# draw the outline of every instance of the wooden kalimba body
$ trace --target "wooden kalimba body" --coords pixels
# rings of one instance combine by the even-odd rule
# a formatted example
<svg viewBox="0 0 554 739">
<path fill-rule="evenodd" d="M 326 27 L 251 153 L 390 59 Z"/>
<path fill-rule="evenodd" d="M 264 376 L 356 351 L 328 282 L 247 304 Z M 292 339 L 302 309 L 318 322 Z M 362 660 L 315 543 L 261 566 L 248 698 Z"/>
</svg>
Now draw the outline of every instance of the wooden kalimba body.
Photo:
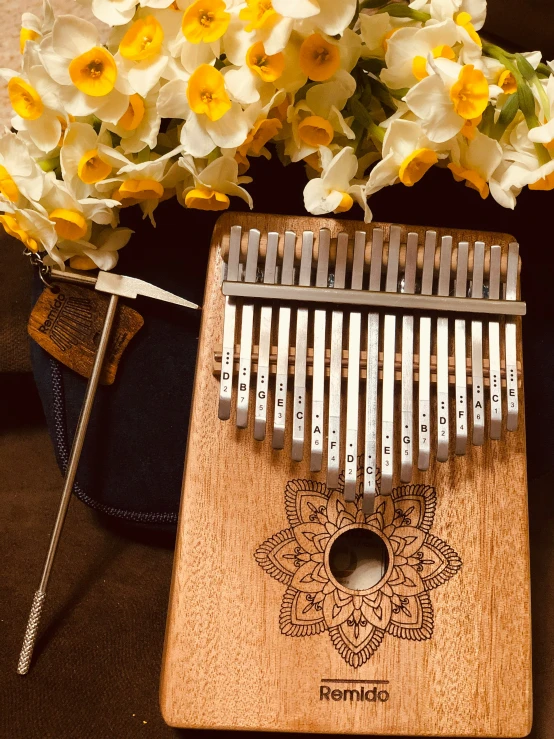
<svg viewBox="0 0 554 739">
<path fill-rule="evenodd" d="M 166 722 L 178 727 L 389 735 L 519 737 L 531 731 L 530 580 L 520 318 L 518 246 L 505 234 L 231 213 L 221 216 L 214 230 L 207 279 L 161 684 L 161 707 Z"/>
</svg>

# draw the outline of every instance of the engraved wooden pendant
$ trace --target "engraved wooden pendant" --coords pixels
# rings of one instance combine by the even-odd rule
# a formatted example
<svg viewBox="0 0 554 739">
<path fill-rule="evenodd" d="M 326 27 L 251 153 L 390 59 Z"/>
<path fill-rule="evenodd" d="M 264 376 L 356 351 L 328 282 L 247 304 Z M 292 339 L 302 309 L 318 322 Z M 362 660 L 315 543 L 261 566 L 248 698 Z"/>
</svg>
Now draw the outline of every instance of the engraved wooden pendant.
<svg viewBox="0 0 554 739">
<path fill-rule="evenodd" d="M 161 682 L 161 707 L 166 722 L 175 727 L 402 736 L 522 737 L 531 727 L 531 640 L 529 557 L 523 388 L 518 245 L 506 234 L 324 219 L 226 213 L 219 219 L 213 235 L 206 286 Z"/>
</svg>

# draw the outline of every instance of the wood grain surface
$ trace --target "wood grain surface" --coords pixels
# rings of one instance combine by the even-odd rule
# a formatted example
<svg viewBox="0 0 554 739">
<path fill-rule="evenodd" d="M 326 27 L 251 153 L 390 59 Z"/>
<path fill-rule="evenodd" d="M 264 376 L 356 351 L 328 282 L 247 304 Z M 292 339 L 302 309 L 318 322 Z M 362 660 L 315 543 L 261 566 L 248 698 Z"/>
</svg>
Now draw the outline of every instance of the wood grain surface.
<svg viewBox="0 0 554 739">
<path fill-rule="evenodd" d="M 310 473 L 307 444 L 303 463 L 290 461 L 290 423 L 284 451 L 273 451 L 270 436 L 263 442 L 254 441 L 251 427 L 241 430 L 217 418 L 219 380 L 213 373 L 214 354 L 220 349 L 222 332 L 221 249 L 232 224 L 274 231 L 332 228 L 349 231 L 372 228 L 360 223 L 228 213 L 218 221 L 213 237 L 206 289 L 161 682 L 161 710 L 167 723 L 178 727 L 388 735 L 494 737 L 526 737 L 531 725 L 530 585 L 524 418 L 521 412 L 519 429 L 481 447 L 469 446 L 465 457 L 452 456 L 445 464 L 433 461 L 427 473 L 415 470 L 411 486 L 396 485 L 392 495 L 377 499 L 377 515 L 366 519 L 353 504 L 345 504 L 340 491 L 326 490 L 325 473 Z M 378 531 L 389 550 L 389 567 L 383 580 L 364 599 L 337 586 L 329 570 L 329 540 L 342 528 L 369 528 Z M 455 239 L 500 243 L 504 251 L 511 236 L 452 230 Z M 354 649 L 344 648 L 344 634 L 349 633 Z M 344 608 L 349 609 L 349 621 L 340 622 Z M 268 427 L 272 422 L 272 397 L 270 393 Z M 366 647 L 355 655 L 367 635 Z M 436 569 L 442 555 L 444 569 Z M 521 335 L 517 354 L 521 361 Z"/>
<path fill-rule="evenodd" d="M 28 333 L 44 350 L 64 364 L 86 378 L 90 377 L 109 301 L 109 296 L 87 287 L 65 283 L 54 283 L 52 288 L 46 287 L 41 294 L 30 315 L 28 323 Z M 124 351 L 130 341 L 144 324 L 142 315 L 121 302 L 118 307 L 100 379 L 101 384 L 109 385 L 114 382 L 118 366 Z"/>
</svg>

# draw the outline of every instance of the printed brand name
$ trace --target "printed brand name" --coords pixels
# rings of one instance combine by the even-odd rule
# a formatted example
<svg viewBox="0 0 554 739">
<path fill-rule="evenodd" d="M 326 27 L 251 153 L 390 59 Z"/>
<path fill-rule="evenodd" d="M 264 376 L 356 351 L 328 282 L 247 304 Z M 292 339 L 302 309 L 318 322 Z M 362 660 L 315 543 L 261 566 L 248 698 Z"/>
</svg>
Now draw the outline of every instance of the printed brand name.
<svg viewBox="0 0 554 739">
<path fill-rule="evenodd" d="M 63 293 L 59 293 L 46 319 L 43 324 L 39 326 L 39 332 L 46 334 L 55 322 L 61 309 L 64 304 L 65 300 Z"/>
<path fill-rule="evenodd" d="M 327 685 L 320 685 L 319 696 L 320 701 L 351 702 L 356 702 L 383 703 L 389 700 L 390 696 L 389 691 L 385 689 L 376 687 L 368 688 L 362 684 L 355 688 L 340 688 Z"/>
</svg>

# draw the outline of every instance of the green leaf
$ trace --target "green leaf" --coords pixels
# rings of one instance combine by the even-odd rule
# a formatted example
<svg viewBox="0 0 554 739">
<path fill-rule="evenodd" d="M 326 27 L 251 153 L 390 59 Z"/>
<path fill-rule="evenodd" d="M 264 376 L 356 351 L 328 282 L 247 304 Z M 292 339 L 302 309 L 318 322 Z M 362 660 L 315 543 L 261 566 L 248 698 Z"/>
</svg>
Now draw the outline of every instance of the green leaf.
<svg viewBox="0 0 554 739">
<path fill-rule="evenodd" d="M 367 72 L 369 72 L 378 76 L 382 70 L 386 65 L 384 59 L 372 58 L 360 59 L 358 62 L 357 66 Z"/>
<path fill-rule="evenodd" d="M 535 78 L 536 74 L 535 70 L 529 62 L 525 57 L 518 53 L 515 56 L 518 68 L 522 75 L 527 81 L 531 82 Z"/>
<path fill-rule="evenodd" d="M 507 128 L 513 121 L 519 109 L 519 102 L 517 94 L 512 94 L 507 99 L 502 108 L 499 116 L 493 129 L 493 136 L 496 140 L 500 140 Z"/>
<path fill-rule="evenodd" d="M 360 10 L 369 9 L 373 9 L 382 7 L 387 4 L 389 0 L 364 0 L 360 3 L 359 8 Z"/>
<path fill-rule="evenodd" d="M 478 128 L 483 134 L 489 135 L 494 126 L 494 121 L 495 111 L 493 106 L 489 103 L 482 116 L 482 120 L 478 126 Z"/>
<path fill-rule="evenodd" d="M 410 88 L 390 89 L 389 87 L 389 92 L 392 98 L 393 98 L 400 101 L 402 101 L 409 91 Z"/>
<path fill-rule="evenodd" d="M 524 115 L 529 128 L 533 128 L 538 126 L 539 122 L 535 112 L 535 99 L 529 86 L 524 82 L 518 84 L 517 88 L 518 104 Z"/>
</svg>

